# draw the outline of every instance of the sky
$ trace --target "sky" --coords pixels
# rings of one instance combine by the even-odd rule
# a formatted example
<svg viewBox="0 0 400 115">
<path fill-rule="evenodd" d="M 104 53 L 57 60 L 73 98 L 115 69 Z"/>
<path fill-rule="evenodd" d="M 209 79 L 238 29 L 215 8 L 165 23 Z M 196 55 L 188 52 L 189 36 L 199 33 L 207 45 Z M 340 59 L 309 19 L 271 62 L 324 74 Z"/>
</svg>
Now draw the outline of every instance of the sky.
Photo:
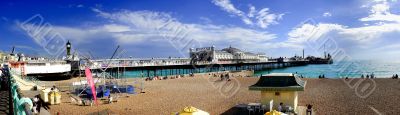
<svg viewBox="0 0 400 115">
<path fill-rule="evenodd" d="M 48 1 L 44 0 L 38 1 L 10 1 L 2 0 L 0 4 L 0 50 L 9 53 L 14 45 L 17 51 L 30 56 L 45 56 L 61 57 L 65 55 L 65 44 L 68 40 L 72 43 L 73 51 L 83 55 L 88 53 L 95 58 L 106 58 L 111 56 L 116 48 L 120 46 L 118 53 L 120 57 L 148 58 L 153 57 L 187 57 L 189 48 L 206 47 L 214 46 L 219 49 L 231 46 L 247 51 L 257 53 L 263 53 L 271 57 L 289 57 L 302 54 L 303 48 L 306 55 L 322 56 L 324 51 L 328 52 L 336 56 L 345 55 L 355 59 L 384 60 L 395 60 L 400 58 L 400 6 L 400 2 L 396 0 L 293 0 L 287 1 L 277 0 L 149 0 L 91 1 Z"/>
</svg>

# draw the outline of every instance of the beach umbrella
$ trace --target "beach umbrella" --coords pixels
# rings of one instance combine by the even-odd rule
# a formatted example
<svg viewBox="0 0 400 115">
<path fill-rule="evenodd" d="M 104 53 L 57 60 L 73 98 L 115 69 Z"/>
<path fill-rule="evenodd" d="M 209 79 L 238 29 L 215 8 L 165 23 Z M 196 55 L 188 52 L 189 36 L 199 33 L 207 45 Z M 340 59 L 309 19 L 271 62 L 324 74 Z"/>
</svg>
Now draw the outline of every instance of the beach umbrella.
<svg viewBox="0 0 400 115">
<path fill-rule="evenodd" d="M 185 107 L 182 111 L 177 114 L 178 115 L 210 115 L 210 114 L 206 112 L 191 106 L 189 107 Z"/>
<path fill-rule="evenodd" d="M 273 111 L 265 113 L 265 115 L 285 115 L 283 114 L 282 113 L 275 110 L 273 110 Z"/>
</svg>

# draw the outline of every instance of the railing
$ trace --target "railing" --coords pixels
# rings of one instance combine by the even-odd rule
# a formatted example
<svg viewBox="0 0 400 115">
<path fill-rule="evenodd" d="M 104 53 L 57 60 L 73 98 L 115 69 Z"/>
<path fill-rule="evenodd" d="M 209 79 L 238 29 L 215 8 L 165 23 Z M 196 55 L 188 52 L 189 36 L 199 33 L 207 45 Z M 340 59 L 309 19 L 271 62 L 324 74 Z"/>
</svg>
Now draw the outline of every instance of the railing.
<svg viewBox="0 0 400 115">
<path fill-rule="evenodd" d="M 136 67 L 155 66 L 160 66 L 179 65 L 188 65 L 191 63 L 190 60 L 184 61 L 180 61 L 162 60 L 145 60 L 147 61 L 139 60 L 119 60 L 115 59 L 111 61 L 103 60 L 92 60 L 93 64 L 90 68 L 93 69 L 103 68 L 110 67 Z M 234 64 L 239 62 L 233 61 L 225 61 L 213 62 L 203 61 L 199 61 L 195 63 L 198 65 L 217 64 Z M 241 63 L 253 63 L 272 62 L 278 62 L 276 61 L 241 61 Z M 81 70 L 83 69 L 81 66 Z"/>
<path fill-rule="evenodd" d="M 4 68 L 3 67 L 3 72 L 8 82 L 7 82 L 9 94 L 9 109 L 10 115 L 32 115 L 32 111 L 33 104 L 30 98 L 27 98 L 23 96 L 19 87 L 12 76 L 8 67 Z"/>
</svg>

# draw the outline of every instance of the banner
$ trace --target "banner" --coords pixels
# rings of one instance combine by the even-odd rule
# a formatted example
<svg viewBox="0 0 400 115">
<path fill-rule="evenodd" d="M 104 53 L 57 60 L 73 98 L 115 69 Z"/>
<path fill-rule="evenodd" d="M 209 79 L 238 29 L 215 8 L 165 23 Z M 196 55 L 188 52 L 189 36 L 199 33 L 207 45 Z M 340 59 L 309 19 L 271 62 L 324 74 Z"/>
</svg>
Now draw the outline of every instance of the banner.
<svg viewBox="0 0 400 115">
<path fill-rule="evenodd" d="M 93 79 L 92 74 L 89 68 L 87 66 L 85 69 L 85 73 L 87 80 L 88 84 L 91 88 L 92 93 L 95 104 L 97 105 L 97 96 L 96 98 L 97 95 L 94 82 Z"/>
</svg>

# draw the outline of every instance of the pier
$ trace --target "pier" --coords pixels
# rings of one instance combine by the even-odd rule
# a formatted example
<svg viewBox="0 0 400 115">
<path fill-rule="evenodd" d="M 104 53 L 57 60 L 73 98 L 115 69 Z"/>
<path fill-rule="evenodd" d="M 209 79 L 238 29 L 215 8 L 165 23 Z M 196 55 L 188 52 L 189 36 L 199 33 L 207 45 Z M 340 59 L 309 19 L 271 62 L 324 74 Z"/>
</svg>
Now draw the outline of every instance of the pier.
<svg viewBox="0 0 400 115">
<path fill-rule="evenodd" d="M 165 76 L 186 74 L 195 73 L 202 73 L 224 71 L 231 71 L 252 70 L 257 71 L 262 70 L 275 69 L 298 66 L 304 66 L 309 64 L 313 64 L 316 62 L 311 62 L 307 60 L 280 60 L 278 59 L 265 62 L 258 62 L 236 63 L 201 63 L 191 64 L 189 59 L 162 59 L 140 60 L 116 59 L 111 60 L 96 60 L 91 63 L 96 63 L 90 67 L 95 72 L 100 72 L 105 69 L 113 76 L 130 76 L 128 72 L 135 72 L 134 76 L 142 77 Z"/>
<path fill-rule="evenodd" d="M 296 56 L 288 58 L 281 57 L 277 58 L 271 58 L 262 53 L 254 53 L 241 50 L 231 46 L 219 50 L 215 48 L 215 45 L 210 47 L 196 48 L 190 48 L 189 54 L 190 58 L 161 58 L 139 59 L 132 58 L 118 59 L 109 59 L 87 60 L 86 65 L 81 65 L 79 70 L 84 70 L 84 66 L 88 66 L 95 72 L 100 72 L 105 71 L 118 78 L 121 76 L 129 76 L 146 77 L 163 76 L 178 75 L 196 73 L 201 73 L 225 71 L 231 71 L 252 70 L 256 71 L 270 69 L 274 69 L 298 66 L 302 66 L 310 64 L 331 64 L 332 62 L 330 55 L 322 58 L 311 56 L 306 58 L 303 51 L 303 56 Z"/>
</svg>

